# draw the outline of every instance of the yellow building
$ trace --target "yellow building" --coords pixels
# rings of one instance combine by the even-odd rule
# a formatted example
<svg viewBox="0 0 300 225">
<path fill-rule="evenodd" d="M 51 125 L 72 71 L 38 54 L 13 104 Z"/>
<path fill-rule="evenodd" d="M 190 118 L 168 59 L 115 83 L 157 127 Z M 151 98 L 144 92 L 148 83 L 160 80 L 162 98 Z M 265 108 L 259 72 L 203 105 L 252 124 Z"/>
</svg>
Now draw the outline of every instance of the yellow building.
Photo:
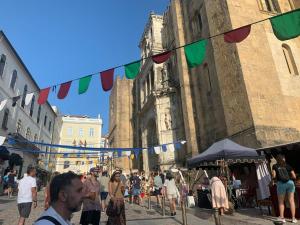
<svg viewBox="0 0 300 225">
<path fill-rule="evenodd" d="M 61 125 L 60 138 L 59 144 L 62 145 L 76 146 L 97 148 L 101 147 L 102 121 L 99 114 L 98 118 L 90 118 L 86 116 L 77 116 L 67 115 L 65 116 L 61 116 Z M 56 166 L 56 170 L 60 172 L 65 172 L 72 171 L 76 173 L 81 174 L 88 172 L 91 168 L 96 166 L 99 162 L 100 156 L 99 152 L 83 151 L 84 150 L 70 149 L 61 148 L 57 150 L 60 152 L 68 153 L 63 155 L 57 155 Z M 90 153 L 88 154 L 82 154 L 84 153 Z"/>
</svg>

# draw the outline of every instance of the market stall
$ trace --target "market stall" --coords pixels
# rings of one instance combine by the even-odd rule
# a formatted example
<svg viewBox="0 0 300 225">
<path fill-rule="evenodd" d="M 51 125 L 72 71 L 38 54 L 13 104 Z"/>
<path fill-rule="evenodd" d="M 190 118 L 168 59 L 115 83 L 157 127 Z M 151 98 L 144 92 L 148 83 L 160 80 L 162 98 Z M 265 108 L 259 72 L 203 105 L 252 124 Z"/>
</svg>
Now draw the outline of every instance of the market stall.
<svg viewBox="0 0 300 225">
<path fill-rule="evenodd" d="M 265 191 L 263 187 L 265 183 L 270 182 L 270 174 L 265 171 L 265 160 L 264 156 L 259 156 L 255 149 L 242 146 L 228 139 L 223 140 L 215 143 L 204 152 L 188 160 L 187 163 L 189 168 L 199 168 L 207 170 L 209 175 L 215 173 L 209 171 L 219 170 L 217 171 L 225 176 L 224 184 L 228 191 L 229 200 L 236 201 L 236 205 L 248 207 L 253 202 L 257 200 L 257 198 L 261 199 L 269 197 L 270 193 Z M 200 190 L 198 194 L 203 199 L 203 193 L 208 190 Z M 207 206 L 207 203 L 203 204 Z"/>
<path fill-rule="evenodd" d="M 271 170 L 272 166 L 272 165 L 276 163 L 275 159 L 278 154 L 282 154 L 285 155 L 286 161 L 293 169 L 296 173 L 297 179 L 295 182 L 296 189 L 295 194 L 296 214 L 296 218 L 300 218 L 300 166 L 299 162 L 300 146 L 300 142 L 296 142 L 292 143 L 289 143 L 281 145 L 274 146 L 258 149 L 257 150 L 258 153 L 265 156 L 269 163 L 269 170 Z M 270 188 L 271 198 L 274 209 L 276 216 L 279 216 L 279 212 L 277 196 L 276 185 L 268 187 Z M 291 215 L 288 202 L 286 200 L 285 202 L 285 217 L 289 218 Z"/>
</svg>

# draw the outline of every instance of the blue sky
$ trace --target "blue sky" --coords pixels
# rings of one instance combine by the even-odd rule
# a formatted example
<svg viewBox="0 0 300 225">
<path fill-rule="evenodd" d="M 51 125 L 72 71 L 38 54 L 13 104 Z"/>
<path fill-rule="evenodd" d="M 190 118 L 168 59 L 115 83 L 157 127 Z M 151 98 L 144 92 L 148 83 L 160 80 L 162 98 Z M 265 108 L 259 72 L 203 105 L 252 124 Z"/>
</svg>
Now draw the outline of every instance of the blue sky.
<svg viewBox="0 0 300 225">
<path fill-rule="evenodd" d="M 0 16 L 0 28 L 6 35 L 41 88 L 56 84 L 133 61 L 139 58 L 140 54 L 138 47 L 139 42 L 150 12 L 153 11 L 158 14 L 163 14 L 170 0 L 50 0 L 28 0 L 24 1 L 18 0 L 1 1 Z M 48 99 L 52 105 L 57 105 L 62 113 L 95 116 L 100 114 L 103 119 L 104 125 L 103 133 L 108 132 L 109 110 L 109 93 L 103 92 L 99 77 L 94 75 L 87 93 L 79 96 L 77 92 L 78 82 L 73 82 L 69 95 L 63 100 L 58 100 L 53 92 Z M 124 75 L 124 68 L 115 71 L 115 75 Z"/>
</svg>

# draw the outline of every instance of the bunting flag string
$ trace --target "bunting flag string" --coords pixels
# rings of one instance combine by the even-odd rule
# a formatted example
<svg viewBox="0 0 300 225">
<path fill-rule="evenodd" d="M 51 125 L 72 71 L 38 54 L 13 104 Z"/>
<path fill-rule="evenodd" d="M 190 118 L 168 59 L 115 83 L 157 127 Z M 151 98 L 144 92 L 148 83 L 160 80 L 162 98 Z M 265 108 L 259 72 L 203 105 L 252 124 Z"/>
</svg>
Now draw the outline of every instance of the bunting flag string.
<svg viewBox="0 0 300 225">
<path fill-rule="evenodd" d="M 109 69 L 111 70 L 107 70 L 100 73 L 100 75 L 102 87 L 104 91 L 108 91 L 112 89 L 113 85 L 114 69 Z"/>
<path fill-rule="evenodd" d="M 0 106 L 0 111 L 2 111 L 5 106 L 7 102 L 7 99 L 5 99 L 1 101 Z"/>
<path fill-rule="evenodd" d="M 224 34 L 224 41 L 228 43 L 238 43 L 246 39 L 250 33 L 251 31 L 251 25 L 247 25 L 247 26 L 242 27 L 231 31 Z"/>
<path fill-rule="evenodd" d="M 68 94 L 69 90 L 71 86 L 72 81 L 67 81 L 69 82 L 63 83 L 61 84 L 60 87 L 59 91 L 57 95 L 58 99 L 64 99 Z"/>
<path fill-rule="evenodd" d="M 86 92 L 87 91 L 92 78 L 92 75 L 91 75 L 84 77 L 80 78 L 79 83 L 78 94 L 82 94 Z"/>
<path fill-rule="evenodd" d="M 139 60 L 140 61 L 136 61 L 132 63 L 128 64 L 125 65 L 125 75 L 127 79 L 133 79 L 138 75 L 140 68 L 141 61 Z"/>
<path fill-rule="evenodd" d="M 25 104 L 26 106 L 29 105 L 34 95 L 34 93 L 28 93 L 30 94 L 26 94 L 25 100 Z"/>
<path fill-rule="evenodd" d="M 274 33 L 277 38 L 282 41 L 287 40 L 298 37 L 300 34 L 300 9 L 294 11 L 280 15 L 270 18 L 271 23 L 273 30 Z"/>
<path fill-rule="evenodd" d="M 42 89 L 40 92 L 38 100 L 38 104 L 41 105 L 45 104 L 48 98 L 50 90 L 51 87 L 47 87 L 49 88 Z"/>
<path fill-rule="evenodd" d="M 205 38 L 205 40 L 201 40 L 191 44 L 185 46 L 184 49 L 187 63 L 189 68 L 192 68 L 197 66 L 203 63 L 205 57 L 207 41 Z"/>
<path fill-rule="evenodd" d="M 152 60 L 157 64 L 160 64 L 168 60 L 170 57 L 172 53 L 172 51 L 168 51 L 152 56 Z"/>
<path fill-rule="evenodd" d="M 15 107 L 17 103 L 18 99 L 19 101 L 21 97 L 20 95 L 18 96 L 16 96 L 12 98 L 12 107 Z"/>
<path fill-rule="evenodd" d="M 211 36 L 204 39 L 198 40 L 195 42 L 173 48 L 155 55 L 144 57 L 139 60 L 129 63 L 117 66 L 104 71 L 96 73 L 69 81 L 61 84 L 57 84 L 41 90 L 30 93 L 39 92 L 38 104 L 41 105 L 47 101 L 50 90 L 51 87 L 56 88 L 56 86 L 61 85 L 57 97 L 60 99 L 64 99 L 68 94 L 72 81 L 79 80 L 78 94 L 84 94 L 88 89 L 92 76 L 96 75 L 100 73 L 103 91 L 110 91 L 113 85 L 113 71 L 117 68 L 124 67 L 125 71 L 125 75 L 127 79 L 133 79 L 140 73 L 141 61 L 146 59 L 151 58 L 153 62 L 159 64 L 167 61 L 171 56 L 173 51 L 180 48 L 184 48 L 187 63 L 189 68 L 192 68 L 202 64 L 206 54 L 206 47 L 209 39 L 222 35 L 226 43 L 238 43 L 246 39 L 249 35 L 251 31 L 251 25 L 263 22 L 269 20 L 271 24 L 274 34 L 281 41 L 287 40 L 298 37 L 300 34 L 300 9 L 296 9 L 282 14 L 260 20 L 233 30 L 220 33 Z M 0 111 L 4 106 L 4 101 L 2 101 L 0 105 Z M 18 96 L 6 98 L 16 100 Z M 16 105 L 16 101 L 14 101 L 12 105 Z M 28 98 L 32 96 L 29 94 Z M 27 102 L 29 105 L 29 98 Z"/>
</svg>

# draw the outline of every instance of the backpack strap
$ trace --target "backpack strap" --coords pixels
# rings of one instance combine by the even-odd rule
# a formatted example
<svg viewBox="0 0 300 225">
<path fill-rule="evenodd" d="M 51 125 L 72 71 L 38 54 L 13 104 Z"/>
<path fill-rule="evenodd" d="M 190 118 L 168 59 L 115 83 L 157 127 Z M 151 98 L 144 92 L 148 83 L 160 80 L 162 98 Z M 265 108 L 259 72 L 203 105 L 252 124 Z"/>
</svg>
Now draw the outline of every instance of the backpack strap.
<svg viewBox="0 0 300 225">
<path fill-rule="evenodd" d="M 43 216 L 39 218 L 36 222 L 42 220 L 47 220 L 51 222 L 55 225 L 63 225 L 53 217 L 51 216 Z"/>
</svg>

